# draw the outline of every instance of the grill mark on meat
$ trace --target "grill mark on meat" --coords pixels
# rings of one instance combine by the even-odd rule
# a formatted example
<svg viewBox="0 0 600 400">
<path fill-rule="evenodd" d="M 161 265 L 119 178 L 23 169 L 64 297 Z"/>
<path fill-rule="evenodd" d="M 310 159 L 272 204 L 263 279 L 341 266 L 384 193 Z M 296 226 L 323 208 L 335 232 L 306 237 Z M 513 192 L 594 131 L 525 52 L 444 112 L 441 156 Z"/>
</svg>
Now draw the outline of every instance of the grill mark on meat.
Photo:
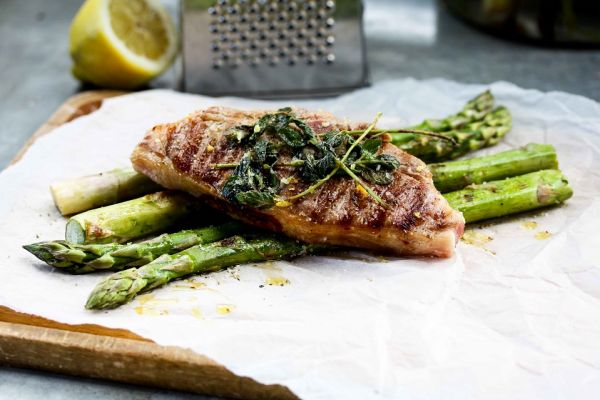
<svg viewBox="0 0 600 400">
<path fill-rule="evenodd" d="M 232 169 L 214 169 L 214 163 L 237 163 L 244 150 L 232 143 L 225 137 L 228 130 L 238 125 L 252 125 L 265 112 L 241 111 L 215 107 L 196 112 L 179 122 L 157 126 L 150 131 L 134 152 L 132 159 L 135 168 L 166 187 L 184 190 L 203 197 L 210 205 L 256 226 L 284 233 L 302 240 L 354 246 L 402 254 L 449 256 L 452 252 L 455 241 L 464 228 L 464 221 L 459 213 L 451 209 L 444 198 L 433 187 L 430 173 L 422 162 L 385 142 L 380 152 L 396 156 L 402 165 L 393 172 L 394 180 L 388 185 L 369 185 L 391 207 L 387 210 L 369 196 L 359 192 L 354 181 L 346 177 L 334 177 L 312 193 L 299 199 L 288 207 L 273 207 L 268 210 L 234 206 L 219 195 L 222 186 L 232 173 Z M 336 129 L 356 129 L 357 125 L 351 126 L 327 114 L 296 110 L 295 111 L 318 135 Z M 310 184 L 301 181 L 284 187 L 280 195 L 285 198 L 305 190 Z M 283 177 L 290 177 L 296 170 L 292 168 L 282 168 L 277 171 Z M 363 129 L 369 124 L 359 124 Z"/>
<path fill-rule="evenodd" d="M 180 127 L 171 132 L 168 137 L 167 146 L 167 156 L 171 158 L 178 170 L 183 173 L 187 173 L 189 172 L 198 151 L 198 145 L 197 141 L 200 136 L 197 127 L 201 122 L 192 119 L 185 127 Z"/>
</svg>

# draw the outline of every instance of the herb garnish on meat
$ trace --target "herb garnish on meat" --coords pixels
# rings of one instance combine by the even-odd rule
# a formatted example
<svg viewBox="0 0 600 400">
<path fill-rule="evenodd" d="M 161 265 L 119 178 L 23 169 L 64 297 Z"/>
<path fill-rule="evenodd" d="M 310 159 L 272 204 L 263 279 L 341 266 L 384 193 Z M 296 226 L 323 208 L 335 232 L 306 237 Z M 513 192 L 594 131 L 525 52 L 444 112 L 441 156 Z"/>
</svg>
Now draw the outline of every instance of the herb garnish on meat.
<svg viewBox="0 0 600 400">
<path fill-rule="evenodd" d="M 383 143 L 381 136 L 382 132 L 368 137 L 375 126 L 380 114 L 370 126 L 363 130 L 347 131 L 333 130 L 321 135 L 316 135 L 312 128 L 303 120 L 297 117 L 290 108 L 282 108 L 274 113 L 264 114 L 255 125 L 242 125 L 232 128 L 227 134 L 230 141 L 247 149 L 237 164 L 216 164 L 214 168 L 235 168 L 220 192 L 228 200 L 237 204 L 260 208 L 275 206 L 288 206 L 291 202 L 311 193 L 334 176 L 345 175 L 356 181 L 376 202 L 385 207 L 384 201 L 367 184 L 387 185 L 393 181 L 393 171 L 401 165 L 394 156 L 378 153 Z M 311 184 L 307 189 L 295 195 L 286 198 L 278 197 L 282 187 L 282 179 L 275 170 L 279 167 L 293 167 L 297 169 L 296 178 Z M 286 163 L 281 162 L 282 151 L 291 154 L 291 161 Z"/>
</svg>

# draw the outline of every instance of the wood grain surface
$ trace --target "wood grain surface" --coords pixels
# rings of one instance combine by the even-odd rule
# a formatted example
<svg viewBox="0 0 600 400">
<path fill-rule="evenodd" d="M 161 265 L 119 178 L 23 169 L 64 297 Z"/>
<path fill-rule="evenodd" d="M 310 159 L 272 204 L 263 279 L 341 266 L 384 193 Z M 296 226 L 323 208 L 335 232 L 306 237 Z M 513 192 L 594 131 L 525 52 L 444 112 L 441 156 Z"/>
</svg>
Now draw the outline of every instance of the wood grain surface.
<svg viewBox="0 0 600 400">
<path fill-rule="evenodd" d="M 18 312 L 0 305 L 0 363 L 21 367 L 39 369 L 68 374 L 164 388 L 188 391 L 202 394 L 239 399 L 298 399 L 289 389 L 280 385 L 263 385 L 249 378 L 237 376 L 221 365 L 204 356 L 182 348 L 162 346 L 129 331 L 121 329 L 114 329 L 92 324 L 72 325 L 50 320 L 42 317 Z M 104 99 L 124 94 L 124 92 L 103 90 L 83 92 L 70 98 L 36 131 L 19 152 L 11 163 L 19 161 L 30 146 L 40 137 L 51 132 L 55 128 L 74 119 L 92 112 L 99 108 Z"/>
</svg>

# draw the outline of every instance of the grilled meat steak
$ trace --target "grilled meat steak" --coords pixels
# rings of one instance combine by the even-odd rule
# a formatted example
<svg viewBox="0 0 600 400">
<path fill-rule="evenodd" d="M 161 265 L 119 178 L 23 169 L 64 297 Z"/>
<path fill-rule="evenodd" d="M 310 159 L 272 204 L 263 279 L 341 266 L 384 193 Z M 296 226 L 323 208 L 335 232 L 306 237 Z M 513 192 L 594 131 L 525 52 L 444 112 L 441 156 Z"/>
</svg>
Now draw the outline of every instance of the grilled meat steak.
<svg viewBox="0 0 600 400">
<path fill-rule="evenodd" d="M 194 113 L 180 121 L 154 126 L 135 149 L 131 158 L 134 168 L 165 187 L 182 190 L 202 198 L 210 205 L 252 225 L 278 232 L 311 243 L 321 243 L 381 251 L 389 254 L 449 257 L 464 229 L 464 220 L 461 213 L 453 209 L 434 187 L 430 172 L 423 162 L 388 143 L 382 144 L 378 152 L 396 157 L 400 164 L 393 172 L 393 181 L 385 185 L 369 185 L 388 206 L 382 206 L 349 176 L 334 176 L 313 192 L 294 201 L 291 205 L 283 207 L 254 208 L 230 202 L 221 194 L 223 187 L 234 170 L 217 168 L 215 164 L 238 163 L 244 152 L 244 148 L 232 144 L 226 133 L 239 125 L 254 125 L 265 111 L 243 111 L 218 107 L 212 107 Z M 294 114 L 320 135 L 333 129 L 342 130 L 357 129 L 327 113 L 295 109 Z M 294 180 L 281 189 L 280 197 L 288 198 L 306 189 L 311 183 L 300 180 Z M 294 168 L 283 166 L 277 171 L 282 178 L 296 176 Z"/>
</svg>

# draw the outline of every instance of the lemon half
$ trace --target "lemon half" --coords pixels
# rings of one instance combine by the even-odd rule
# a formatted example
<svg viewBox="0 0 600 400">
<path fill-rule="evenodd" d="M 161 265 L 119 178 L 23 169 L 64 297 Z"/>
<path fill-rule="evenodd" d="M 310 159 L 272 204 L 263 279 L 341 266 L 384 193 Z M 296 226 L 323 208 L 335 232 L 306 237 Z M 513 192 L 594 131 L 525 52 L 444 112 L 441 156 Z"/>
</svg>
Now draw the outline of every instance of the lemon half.
<svg viewBox="0 0 600 400">
<path fill-rule="evenodd" d="M 83 81 L 107 88 L 130 89 L 143 85 L 163 72 L 172 63 L 177 51 L 177 41 L 175 27 L 170 16 L 158 0 L 87 0 L 82 6 L 73 20 L 70 31 L 70 53 L 74 63 L 72 71 L 75 77 Z"/>
</svg>

